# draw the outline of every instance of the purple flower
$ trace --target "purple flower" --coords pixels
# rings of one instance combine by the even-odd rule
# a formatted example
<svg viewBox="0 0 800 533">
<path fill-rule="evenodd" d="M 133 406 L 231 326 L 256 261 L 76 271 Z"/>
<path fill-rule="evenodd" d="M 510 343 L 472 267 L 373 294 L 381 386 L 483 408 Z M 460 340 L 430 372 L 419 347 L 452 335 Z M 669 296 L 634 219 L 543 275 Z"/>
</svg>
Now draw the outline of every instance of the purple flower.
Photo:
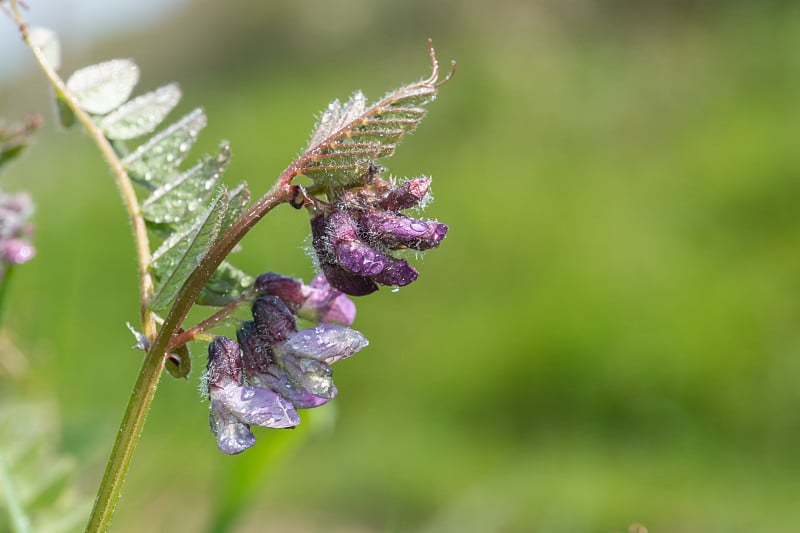
<svg viewBox="0 0 800 533">
<path fill-rule="evenodd" d="M 335 322 L 345 325 L 353 324 L 356 312 L 355 304 L 344 293 L 331 287 L 323 275 L 318 276 L 307 286 L 299 280 L 270 272 L 260 275 L 256 280 L 254 286 L 258 293 L 275 296 L 281 299 L 291 311 L 299 317 L 314 322 L 330 323 Z"/>
<path fill-rule="evenodd" d="M 29 239 L 33 231 L 29 221 L 33 211 L 33 204 L 28 193 L 6 194 L 0 190 L 0 263 L 15 264 L 22 264 L 33 258 L 35 254 L 35 248 L 30 244 Z"/>
<path fill-rule="evenodd" d="M 337 390 L 333 383 L 330 364 L 350 356 L 367 345 L 367 341 L 362 334 L 347 327 L 329 324 L 319 324 L 312 328 L 297 330 L 295 322 L 287 323 L 284 316 L 288 309 L 280 299 L 273 297 L 260 297 L 254 302 L 253 311 L 254 321 L 245 323 L 236 335 L 242 348 L 245 378 L 250 384 L 271 389 L 301 409 L 319 406 L 336 396 Z"/>
<path fill-rule="evenodd" d="M 243 385 L 242 360 L 240 346 L 233 340 L 223 337 L 217 337 L 209 344 L 209 357 L 207 369 L 207 384 L 211 402 L 209 419 L 211 430 L 217 438 L 219 449 L 228 454 L 237 454 L 254 445 L 256 439 L 250 430 L 251 425 L 275 428 L 295 427 L 300 421 L 294 406 L 282 397 L 269 389 Z"/>
<path fill-rule="evenodd" d="M 320 215 L 312 219 L 312 242 L 324 274 L 331 285 L 344 293 L 356 296 L 366 295 L 378 289 L 376 282 L 384 285 L 403 286 L 415 281 L 419 273 L 404 260 L 394 258 L 374 248 L 360 238 L 356 223 L 351 215 L 343 211 L 336 211 L 329 215 Z"/>
<path fill-rule="evenodd" d="M 362 296 L 376 291 L 379 284 L 391 286 L 404 286 L 416 280 L 420 273 L 404 260 L 393 257 L 390 252 L 402 249 L 426 250 L 437 247 L 447 234 L 448 226 L 437 221 L 417 219 L 402 215 L 399 211 L 420 205 L 428 195 L 431 179 L 426 177 L 412 179 L 395 186 L 378 176 L 376 170 L 366 174 L 361 184 L 341 191 L 330 191 L 333 202 L 322 207 L 316 204 L 311 222 L 313 246 L 321 269 L 330 285 L 347 295 Z"/>
</svg>

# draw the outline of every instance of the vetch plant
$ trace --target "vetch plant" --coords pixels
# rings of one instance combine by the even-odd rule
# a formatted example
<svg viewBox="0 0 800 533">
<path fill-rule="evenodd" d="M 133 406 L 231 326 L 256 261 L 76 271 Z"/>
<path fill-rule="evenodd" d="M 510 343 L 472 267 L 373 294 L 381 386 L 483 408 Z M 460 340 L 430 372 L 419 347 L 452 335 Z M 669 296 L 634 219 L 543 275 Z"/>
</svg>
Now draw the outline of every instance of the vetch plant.
<svg viewBox="0 0 800 533">
<path fill-rule="evenodd" d="M 80 69 L 63 80 L 58 73 L 59 42 L 51 30 L 28 27 L 22 20 L 19 1 L 0 4 L 16 24 L 52 87 L 61 124 L 67 127 L 79 122 L 100 151 L 112 171 L 131 223 L 138 260 L 140 326 L 132 327 L 139 347 L 146 352 L 101 484 L 87 531 L 106 531 L 163 369 L 177 378 L 190 374 L 189 343 L 208 342 L 208 361 L 204 381 L 209 403 L 210 428 L 222 453 L 237 454 L 256 444 L 250 427 L 289 428 L 301 423 L 300 411 L 325 404 L 337 395 L 330 365 L 367 347 L 368 340 L 352 327 L 356 308 L 350 297 L 374 293 L 380 284 L 397 288 L 414 282 L 420 273 L 396 252 L 404 250 L 422 251 L 439 246 L 448 227 L 438 221 L 413 218 L 402 212 L 429 203 L 430 177 L 402 180 L 386 178 L 381 162 L 393 154 L 399 141 L 418 126 L 442 84 L 449 80 L 455 68 L 442 77 L 432 45 L 429 49 L 432 71 L 428 77 L 390 92 L 372 105 L 360 91 L 343 103 L 336 100 L 323 112 L 302 155 L 287 166 L 267 192 L 258 191 L 254 202 L 245 182 L 230 188 L 221 181 L 232 151 L 227 143 L 220 144 L 218 153 L 188 167 L 183 164 L 207 119 L 199 108 L 168 126 L 158 129 L 182 96 L 174 83 L 134 97 L 140 69 L 129 59 L 116 59 Z M 229 254 L 263 217 L 283 203 L 309 213 L 313 248 L 321 274 L 309 283 L 270 272 L 253 277 L 231 264 Z M 214 335 L 214 330 L 244 306 L 249 306 L 253 318 L 240 324 L 235 339 Z M 183 323 L 194 305 L 217 307 L 216 311 L 193 326 Z M 314 325 L 299 328 L 298 317 Z M 296 183 L 304 175 L 308 185 Z"/>
</svg>

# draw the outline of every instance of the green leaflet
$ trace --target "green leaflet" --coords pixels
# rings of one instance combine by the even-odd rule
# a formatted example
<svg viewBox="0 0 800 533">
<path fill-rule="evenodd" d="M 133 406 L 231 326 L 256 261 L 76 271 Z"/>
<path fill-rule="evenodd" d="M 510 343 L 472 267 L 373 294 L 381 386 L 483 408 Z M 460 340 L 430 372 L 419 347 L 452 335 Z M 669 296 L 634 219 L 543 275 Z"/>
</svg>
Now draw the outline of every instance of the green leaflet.
<svg viewBox="0 0 800 533">
<path fill-rule="evenodd" d="M 223 262 L 218 268 L 201 292 L 196 302 L 198 305 L 215 306 L 220 307 L 232 302 L 244 294 L 253 287 L 253 278 L 244 272 L 227 262 Z"/>
<path fill-rule="evenodd" d="M 157 311 L 165 309 L 170 305 L 185 282 L 200 262 L 216 239 L 229 202 L 228 194 L 224 187 L 220 187 L 219 191 L 207 209 L 196 219 L 195 223 L 182 232 L 172 234 L 153 255 L 151 264 L 157 280 L 157 284 L 150 307 Z"/>
<path fill-rule="evenodd" d="M 139 79 L 139 69 L 132 61 L 125 59 L 117 59 L 86 67 L 74 72 L 66 82 L 66 86 L 75 98 L 79 106 L 86 111 L 93 114 L 107 114 L 128 100 L 132 91 Z"/>
<path fill-rule="evenodd" d="M 245 212 L 250 202 L 251 195 L 246 183 L 243 182 L 229 193 L 230 200 L 228 209 L 222 222 L 221 229 L 222 233 L 232 226 L 235 221 Z"/>
<path fill-rule="evenodd" d="M 46 63 L 54 70 L 58 70 L 61 62 L 61 54 L 60 43 L 55 32 L 45 27 L 31 27 L 28 33 L 28 41 L 41 53 L 44 58 Z"/>
<path fill-rule="evenodd" d="M 64 99 L 63 95 L 60 91 L 55 93 L 55 111 L 60 125 L 66 129 L 72 127 L 76 120 L 74 113 Z"/>
<path fill-rule="evenodd" d="M 155 135 L 123 159 L 123 164 L 132 179 L 144 187 L 154 189 L 163 185 L 177 176 L 177 169 L 185 159 L 190 149 L 197 139 L 201 130 L 207 125 L 207 119 L 202 109 L 196 109 L 167 128 Z"/>
<path fill-rule="evenodd" d="M 220 153 L 215 157 L 207 157 L 203 161 L 155 190 L 141 205 L 143 216 L 149 222 L 157 224 L 169 224 L 176 227 L 181 227 L 192 221 L 192 215 L 201 209 L 213 192 L 230 159 L 230 146 L 224 143 L 220 148 Z"/>
<path fill-rule="evenodd" d="M 203 289 L 196 302 L 200 305 L 217 306 L 224 306 L 240 297 L 252 287 L 254 281 L 252 277 L 225 261 L 217 269 Z M 246 211 L 250 201 L 250 193 L 244 182 L 230 192 L 229 206 L 221 224 L 220 235 L 233 225 L 236 220 Z"/>
<path fill-rule="evenodd" d="M 100 121 L 99 125 L 108 138 L 122 140 L 131 139 L 152 132 L 165 117 L 177 104 L 181 97 L 181 92 L 176 84 L 171 84 L 147 93 L 127 102 L 106 116 Z"/>
</svg>

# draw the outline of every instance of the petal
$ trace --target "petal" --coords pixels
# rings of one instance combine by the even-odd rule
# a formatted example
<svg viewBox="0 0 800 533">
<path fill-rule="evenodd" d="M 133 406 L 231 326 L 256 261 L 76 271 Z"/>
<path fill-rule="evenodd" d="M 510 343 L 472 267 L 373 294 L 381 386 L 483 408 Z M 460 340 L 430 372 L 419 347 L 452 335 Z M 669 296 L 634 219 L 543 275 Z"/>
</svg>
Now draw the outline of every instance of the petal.
<svg viewBox="0 0 800 533">
<path fill-rule="evenodd" d="M 432 178 L 426 177 L 412 179 L 405 182 L 396 188 L 391 190 L 378 204 L 381 208 L 390 211 L 398 211 L 411 208 L 419 204 L 428 192 Z"/>
<path fill-rule="evenodd" d="M 299 417 L 294 407 L 283 398 L 271 390 L 255 387 L 233 387 L 212 390 L 212 398 L 218 400 L 242 422 L 246 424 L 272 428 L 283 428 L 294 427 L 300 423 Z"/>
<path fill-rule="evenodd" d="M 331 214 L 328 218 L 328 235 L 330 248 L 339 265 L 346 270 L 354 274 L 366 276 L 374 276 L 384 270 L 390 262 L 389 258 L 382 253 L 363 242 L 358 235 L 356 223 L 348 213 L 339 211 Z"/>
<path fill-rule="evenodd" d="M 233 385 L 242 385 L 242 364 L 241 351 L 239 345 L 233 340 L 222 336 L 218 336 L 208 345 L 207 381 L 210 389 L 215 388 L 224 388 Z"/>
<path fill-rule="evenodd" d="M 294 334 L 285 342 L 276 346 L 275 350 L 283 354 L 288 354 L 298 357 L 305 357 L 331 364 L 339 360 L 350 356 L 368 345 L 368 340 L 359 332 L 347 327 L 328 324 L 318 324 L 317 326 L 299 331 Z"/>
<path fill-rule="evenodd" d="M 448 226 L 437 221 L 416 219 L 385 211 L 375 211 L 366 213 L 359 218 L 359 226 L 368 240 L 379 243 L 392 249 L 404 248 L 410 248 L 418 250 L 425 250 L 437 247 L 444 238 L 448 230 Z"/>
<path fill-rule="evenodd" d="M 285 371 L 289 382 L 294 388 L 319 397 L 332 399 L 338 392 L 333 382 L 331 368 L 323 362 L 307 358 L 297 358 L 287 354 L 281 358 L 282 367 Z"/>
<path fill-rule="evenodd" d="M 296 331 L 296 324 L 294 316 L 284 303 L 279 298 L 272 296 L 263 296 L 256 299 L 252 307 L 252 312 L 255 324 L 256 330 L 267 339 L 269 343 L 281 342 L 287 339 L 292 332 Z"/>
<path fill-rule="evenodd" d="M 305 288 L 301 281 L 290 277 L 284 276 L 272 272 L 268 272 L 258 276 L 254 283 L 254 289 L 261 294 L 276 296 L 282 300 L 290 309 L 294 310 L 305 302 L 307 296 Z"/>
<path fill-rule="evenodd" d="M 416 280 L 419 274 L 417 270 L 404 260 L 394 259 L 391 264 L 379 274 L 372 277 L 378 283 L 389 286 L 404 286 L 409 284 Z"/>
<path fill-rule="evenodd" d="M 311 219 L 312 237 L 312 245 L 316 253 L 319 265 L 330 285 L 346 294 L 353 296 L 363 296 L 379 290 L 377 284 L 367 277 L 354 274 L 347 271 L 340 266 L 330 251 L 327 236 L 327 217 L 320 215 Z"/>
<path fill-rule="evenodd" d="M 277 368 L 268 374 L 258 376 L 257 378 L 260 384 L 269 388 L 293 404 L 296 409 L 305 409 L 317 407 L 326 403 L 336 396 L 338 392 L 334 386 L 328 397 L 319 396 L 292 384 L 286 375 L 282 370 Z"/>
<path fill-rule="evenodd" d="M 297 311 L 298 316 L 317 322 L 331 323 L 336 322 L 346 325 L 352 324 L 355 318 L 356 310 L 355 304 L 342 292 L 330 286 L 323 276 L 317 276 L 306 289 L 308 296 L 304 303 Z"/>
<path fill-rule="evenodd" d="M 225 453 L 231 455 L 240 453 L 256 443 L 255 437 L 252 433 L 247 425 L 243 423 L 234 415 L 224 407 L 224 405 L 214 398 L 211 403 L 211 409 L 209 415 L 210 429 L 217 439 L 218 448 Z"/>
<path fill-rule="evenodd" d="M 255 324 L 251 320 L 243 323 L 241 328 L 237 332 L 237 339 L 242 351 L 242 364 L 245 380 L 249 380 L 251 376 L 266 372 L 269 367 L 274 361 L 272 351 L 266 338 L 258 333 Z"/>
</svg>

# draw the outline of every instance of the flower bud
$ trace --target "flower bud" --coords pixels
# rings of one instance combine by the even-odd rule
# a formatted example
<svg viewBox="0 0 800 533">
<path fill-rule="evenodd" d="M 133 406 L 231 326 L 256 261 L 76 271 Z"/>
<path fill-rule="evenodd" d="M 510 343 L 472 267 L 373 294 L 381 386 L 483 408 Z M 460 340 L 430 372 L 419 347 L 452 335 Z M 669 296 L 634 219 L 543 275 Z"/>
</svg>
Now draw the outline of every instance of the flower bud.
<svg viewBox="0 0 800 533">
<path fill-rule="evenodd" d="M 436 221 L 415 219 L 387 211 L 371 211 L 363 214 L 359 219 L 358 224 L 367 240 L 380 243 L 391 249 L 410 248 L 417 250 L 425 250 L 437 247 L 446 234 L 449 227 Z"/>
<path fill-rule="evenodd" d="M 329 243 L 327 235 L 328 219 L 325 215 L 319 215 L 311 219 L 312 237 L 312 245 L 315 250 L 320 267 L 330 285 L 348 295 L 355 296 L 363 296 L 379 290 L 377 284 L 369 278 L 351 273 L 341 267 L 329 249 Z"/>
<path fill-rule="evenodd" d="M 432 178 L 426 177 L 412 179 L 405 182 L 388 192 L 386 196 L 378 203 L 379 208 L 389 211 L 398 211 L 411 208 L 419 204 L 428 192 Z"/>
<path fill-rule="evenodd" d="M 252 308 L 252 312 L 254 319 L 256 330 L 271 344 L 286 340 L 292 332 L 296 331 L 296 323 L 293 314 L 281 300 L 273 296 L 261 296 L 254 301 Z"/>
<path fill-rule="evenodd" d="M 309 285 L 305 285 L 299 280 L 270 272 L 261 275 L 256 279 L 254 287 L 259 293 L 275 296 L 281 299 L 291 311 L 300 317 L 315 322 L 338 322 L 345 325 L 350 325 L 354 321 L 356 310 L 355 305 L 346 295 L 330 286 L 323 275 L 317 276 Z"/>
<path fill-rule="evenodd" d="M 207 380 L 209 389 L 216 388 L 221 388 L 233 385 L 242 385 L 242 360 L 240 347 L 234 340 L 225 337 L 217 336 L 209 345 L 208 349 Z"/>
</svg>

